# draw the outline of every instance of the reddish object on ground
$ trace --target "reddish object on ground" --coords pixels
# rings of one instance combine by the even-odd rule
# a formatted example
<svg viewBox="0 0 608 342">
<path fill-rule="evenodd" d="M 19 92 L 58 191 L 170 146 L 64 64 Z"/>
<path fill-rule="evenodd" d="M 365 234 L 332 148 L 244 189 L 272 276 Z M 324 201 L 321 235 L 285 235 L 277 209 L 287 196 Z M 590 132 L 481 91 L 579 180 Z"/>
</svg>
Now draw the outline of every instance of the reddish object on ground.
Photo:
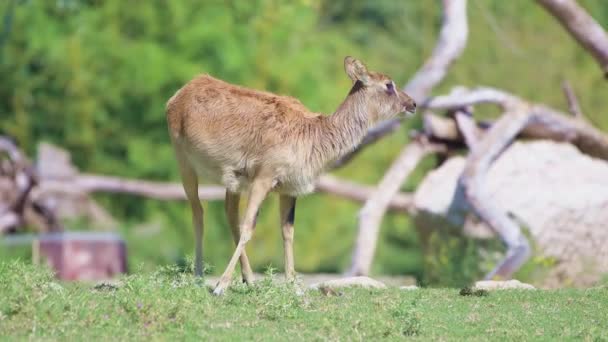
<svg viewBox="0 0 608 342">
<path fill-rule="evenodd" d="M 105 280 L 127 272 L 126 249 L 124 241 L 117 234 L 109 233 L 83 233 L 54 233 L 40 235 L 39 239 L 35 241 L 33 247 L 34 261 L 44 261 L 55 271 L 58 278 L 64 280 Z"/>
</svg>

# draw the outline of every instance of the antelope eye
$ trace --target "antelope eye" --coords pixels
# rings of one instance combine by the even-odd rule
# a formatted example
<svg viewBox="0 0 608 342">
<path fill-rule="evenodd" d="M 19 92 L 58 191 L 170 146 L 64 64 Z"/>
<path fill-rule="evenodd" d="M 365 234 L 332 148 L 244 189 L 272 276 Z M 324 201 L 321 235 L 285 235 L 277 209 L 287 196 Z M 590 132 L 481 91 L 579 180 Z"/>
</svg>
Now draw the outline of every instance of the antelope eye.
<svg viewBox="0 0 608 342">
<path fill-rule="evenodd" d="M 394 93 L 394 86 L 392 82 L 388 82 L 390 83 L 386 83 L 386 87 L 388 92 L 390 93 Z"/>
</svg>

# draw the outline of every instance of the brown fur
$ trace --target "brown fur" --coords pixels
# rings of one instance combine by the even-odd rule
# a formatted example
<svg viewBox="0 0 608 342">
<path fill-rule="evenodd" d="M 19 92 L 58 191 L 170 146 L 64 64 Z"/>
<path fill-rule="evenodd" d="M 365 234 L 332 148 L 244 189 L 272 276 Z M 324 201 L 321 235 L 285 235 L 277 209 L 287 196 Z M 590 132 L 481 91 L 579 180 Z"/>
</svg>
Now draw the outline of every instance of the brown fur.
<svg viewBox="0 0 608 342">
<path fill-rule="evenodd" d="M 196 77 L 177 92 L 167 103 L 167 118 L 171 139 L 174 145 L 182 174 L 182 180 L 192 206 L 195 229 L 202 236 L 202 210 L 195 191 L 199 176 L 210 182 L 218 182 L 226 186 L 228 193 L 249 192 L 249 206 L 240 230 L 235 235 L 247 233 L 246 240 L 250 239 L 258 204 L 271 190 L 280 193 L 286 204 L 290 202 L 286 199 L 313 191 L 316 178 L 328 164 L 355 148 L 370 128 L 379 121 L 390 118 L 403 111 L 413 112 L 416 104 L 409 96 L 395 88 L 394 83 L 385 75 L 368 71 L 364 64 L 348 56 L 345 60 L 345 69 L 354 84 L 346 99 L 332 115 L 326 116 L 311 112 L 297 99 L 233 85 L 206 75 Z M 240 256 L 242 238 L 224 276 Z M 223 277 L 218 287 L 222 292 L 228 280 Z M 197 266 L 200 255 L 197 241 Z"/>
</svg>

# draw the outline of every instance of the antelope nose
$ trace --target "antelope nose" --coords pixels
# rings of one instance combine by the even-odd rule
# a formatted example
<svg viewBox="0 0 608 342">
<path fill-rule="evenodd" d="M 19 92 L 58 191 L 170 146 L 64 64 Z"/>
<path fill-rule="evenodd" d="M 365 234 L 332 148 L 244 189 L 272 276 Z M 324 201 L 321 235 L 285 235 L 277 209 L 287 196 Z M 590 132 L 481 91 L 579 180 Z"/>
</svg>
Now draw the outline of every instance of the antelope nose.
<svg viewBox="0 0 608 342">
<path fill-rule="evenodd" d="M 404 108 L 407 112 L 414 113 L 416 110 L 417 105 L 416 105 L 415 101 L 410 101 L 412 102 L 405 102 L 404 104 Z"/>
</svg>

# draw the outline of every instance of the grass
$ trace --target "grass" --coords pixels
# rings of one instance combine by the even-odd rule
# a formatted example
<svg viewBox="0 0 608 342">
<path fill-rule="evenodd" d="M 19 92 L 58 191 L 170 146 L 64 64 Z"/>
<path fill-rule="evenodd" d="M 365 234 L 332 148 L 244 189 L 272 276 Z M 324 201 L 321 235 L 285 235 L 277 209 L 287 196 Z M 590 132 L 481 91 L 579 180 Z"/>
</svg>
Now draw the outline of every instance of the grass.
<svg viewBox="0 0 608 342">
<path fill-rule="evenodd" d="M 379 290 L 349 289 L 330 297 L 316 291 L 299 295 L 291 285 L 278 283 L 269 275 L 253 286 L 235 285 L 222 297 L 213 297 L 202 282 L 175 267 L 163 268 L 152 274 L 127 276 L 119 285 L 66 284 L 57 282 L 48 271 L 20 262 L 0 262 L 0 339 L 5 340 L 174 340 L 376 340 L 380 339 L 459 340 L 575 340 L 608 341 L 608 287 L 604 286 L 586 290 L 568 289 L 553 291 L 501 291 L 488 293 L 482 296 L 460 294 L 460 289 L 426 289 L 407 291 L 397 289 Z"/>
</svg>

